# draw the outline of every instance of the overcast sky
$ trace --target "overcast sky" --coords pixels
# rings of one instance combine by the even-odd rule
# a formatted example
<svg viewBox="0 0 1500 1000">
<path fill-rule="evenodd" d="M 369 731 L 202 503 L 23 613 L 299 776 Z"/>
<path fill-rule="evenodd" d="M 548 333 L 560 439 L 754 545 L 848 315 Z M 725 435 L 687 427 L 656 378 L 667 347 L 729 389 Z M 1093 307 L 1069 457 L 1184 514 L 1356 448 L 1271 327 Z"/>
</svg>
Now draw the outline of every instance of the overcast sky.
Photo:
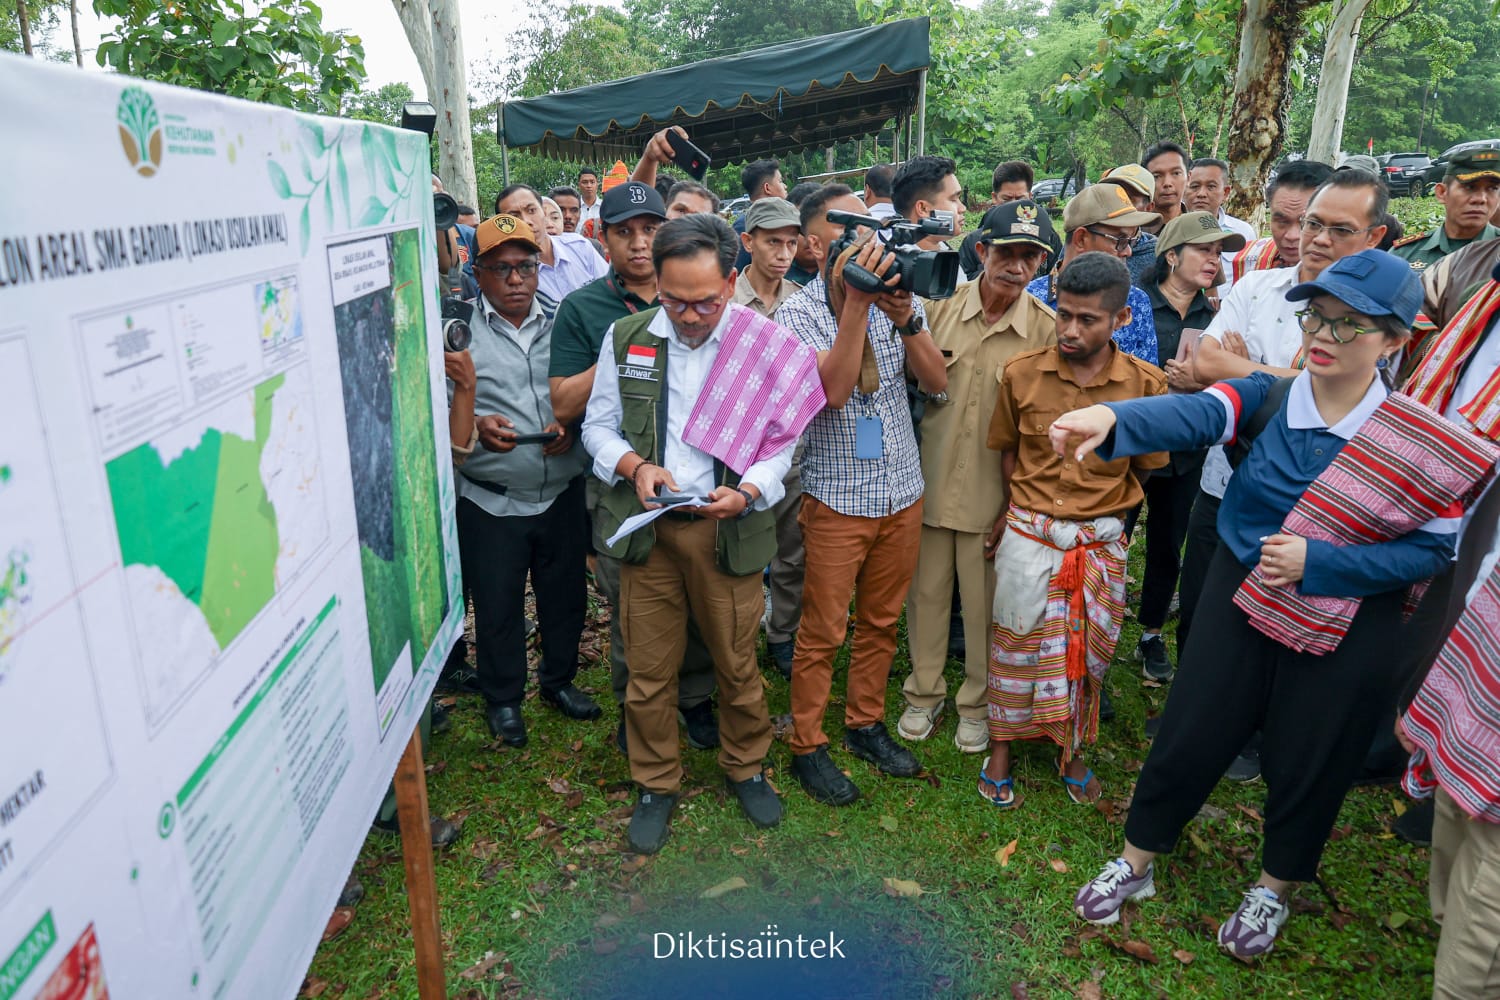
<svg viewBox="0 0 1500 1000">
<path fill-rule="evenodd" d="M 325 30 L 345 29 L 360 36 L 365 50 L 365 66 L 371 89 L 393 82 L 407 82 L 420 97 L 423 89 L 420 72 L 390 0 L 320 0 Z M 531 5 L 524 0 L 458 0 L 466 59 L 472 73 L 485 62 L 503 62 L 507 51 L 507 32 L 524 22 Z M 91 3 L 80 2 L 80 34 L 87 67 L 96 67 L 92 54 L 104 29 L 103 21 L 93 14 Z M 53 42 L 60 46 L 68 46 L 67 26 L 65 19 Z"/>
</svg>

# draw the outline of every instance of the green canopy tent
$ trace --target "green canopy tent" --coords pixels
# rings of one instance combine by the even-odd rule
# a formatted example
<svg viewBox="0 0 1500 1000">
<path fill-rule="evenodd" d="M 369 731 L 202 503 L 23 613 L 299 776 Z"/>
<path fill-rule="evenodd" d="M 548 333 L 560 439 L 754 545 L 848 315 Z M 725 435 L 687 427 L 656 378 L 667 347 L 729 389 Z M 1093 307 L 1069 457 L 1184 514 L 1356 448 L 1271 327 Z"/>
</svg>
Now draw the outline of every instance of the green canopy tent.
<svg viewBox="0 0 1500 1000">
<path fill-rule="evenodd" d="M 827 146 L 876 134 L 892 119 L 908 130 L 908 152 L 921 152 L 925 141 L 925 85 L 930 59 L 928 18 L 922 17 L 775 45 L 564 92 L 501 104 L 497 132 L 503 150 L 517 148 L 576 162 L 634 161 L 651 135 L 670 124 L 685 127 L 694 142 L 720 164 Z"/>
</svg>

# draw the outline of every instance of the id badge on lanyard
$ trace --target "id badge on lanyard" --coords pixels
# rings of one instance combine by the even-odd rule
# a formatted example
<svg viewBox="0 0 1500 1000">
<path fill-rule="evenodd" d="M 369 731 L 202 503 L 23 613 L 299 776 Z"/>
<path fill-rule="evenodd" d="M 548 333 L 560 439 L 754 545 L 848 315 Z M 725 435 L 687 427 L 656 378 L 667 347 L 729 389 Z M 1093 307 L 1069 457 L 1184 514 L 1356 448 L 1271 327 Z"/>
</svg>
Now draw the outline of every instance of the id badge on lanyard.
<svg viewBox="0 0 1500 1000">
<path fill-rule="evenodd" d="M 862 402 L 863 412 L 855 419 L 855 458 L 864 460 L 879 459 L 883 457 L 883 424 L 879 415 L 871 411 L 869 402 L 866 397 Z"/>
</svg>

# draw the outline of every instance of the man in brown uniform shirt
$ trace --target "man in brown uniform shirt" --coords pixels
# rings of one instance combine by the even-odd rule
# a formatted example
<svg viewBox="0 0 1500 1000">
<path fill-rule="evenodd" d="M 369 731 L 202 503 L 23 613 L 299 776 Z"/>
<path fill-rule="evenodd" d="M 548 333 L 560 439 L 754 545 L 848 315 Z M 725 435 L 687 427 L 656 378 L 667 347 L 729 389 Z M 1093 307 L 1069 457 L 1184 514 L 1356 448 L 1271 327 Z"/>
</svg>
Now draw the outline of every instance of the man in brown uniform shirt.
<svg viewBox="0 0 1500 1000">
<path fill-rule="evenodd" d="M 989 613 L 994 591 L 993 551 L 1004 528 L 1006 511 L 1000 454 L 985 447 L 985 428 L 996 403 L 1002 371 L 1010 357 L 1055 343 L 1054 311 L 1024 290 L 1051 249 L 1053 234 L 1048 214 L 1028 198 L 990 208 L 976 236 L 982 271 L 977 280 L 960 286 L 952 298 L 924 303 L 933 337 L 943 356 L 950 376 L 946 393 L 931 399 L 923 420 L 920 451 L 925 493 L 917 568 L 908 601 L 908 633 L 913 671 L 904 684 L 907 707 L 897 726 L 901 737 L 923 741 L 934 732 L 945 703 L 944 665 L 947 659 L 952 592 L 956 578 L 964 610 L 965 678 L 954 699 L 958 720 L 954 741 L 961 752 L 982 753 L 989 747 L 987 699 Z"/>
<path fill-rule="evenodd" d="M 979 779 L 981 795 L 1001 809 L 1018 803 L 1010 773 L 1010 741 L 1041 738 L 1059 744 L 1059 771 L 1068 794 L 1079 803 L 1098 799 L 1100 785 L 1078 755 L 1083 744 L 1096 740 L 1100 691 L 1125 616 L 1125 551 L 1122 516 L 1144 497 L 1140 479 L 1168 461 L 1164 452 L 1104 462 L 1092 455 L 1081 463 L 1053 452 L 1047 431 L 1054 418 L 1072 407 L 1165 393 L 1165 376 L 1158 368 L 1120 352 L 1111 341 L 1113 332 L 1130 322 L 1128 270 L 1113 256 L 1091 251 L 1070 261 L 1057 279 L 1056 346 L 1019 355 L 1006 365 L 989 431 L 988 446 L 1001 452 L 1009 503 L 1006 530 L 997 552 L 993 642 L 989 672 L 990 753 Z"/>
</svg>

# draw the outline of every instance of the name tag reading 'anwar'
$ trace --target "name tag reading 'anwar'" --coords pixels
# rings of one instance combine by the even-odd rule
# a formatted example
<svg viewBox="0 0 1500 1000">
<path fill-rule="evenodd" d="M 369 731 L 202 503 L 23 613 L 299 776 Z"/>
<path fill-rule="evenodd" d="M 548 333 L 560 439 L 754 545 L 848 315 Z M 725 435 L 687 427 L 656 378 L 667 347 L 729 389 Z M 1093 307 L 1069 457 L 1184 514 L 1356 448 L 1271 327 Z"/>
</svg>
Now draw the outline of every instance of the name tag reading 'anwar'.
<svg viewBox="0 0 1500 1000">
<path fill-rule="evenodd" d="M 655 368 L 658 348 L 642 345 L 628 345 L 626 353 L 626 362 L 617 366 L 619 377 L 650 381 L 659 381 Z"/>
</svg>

